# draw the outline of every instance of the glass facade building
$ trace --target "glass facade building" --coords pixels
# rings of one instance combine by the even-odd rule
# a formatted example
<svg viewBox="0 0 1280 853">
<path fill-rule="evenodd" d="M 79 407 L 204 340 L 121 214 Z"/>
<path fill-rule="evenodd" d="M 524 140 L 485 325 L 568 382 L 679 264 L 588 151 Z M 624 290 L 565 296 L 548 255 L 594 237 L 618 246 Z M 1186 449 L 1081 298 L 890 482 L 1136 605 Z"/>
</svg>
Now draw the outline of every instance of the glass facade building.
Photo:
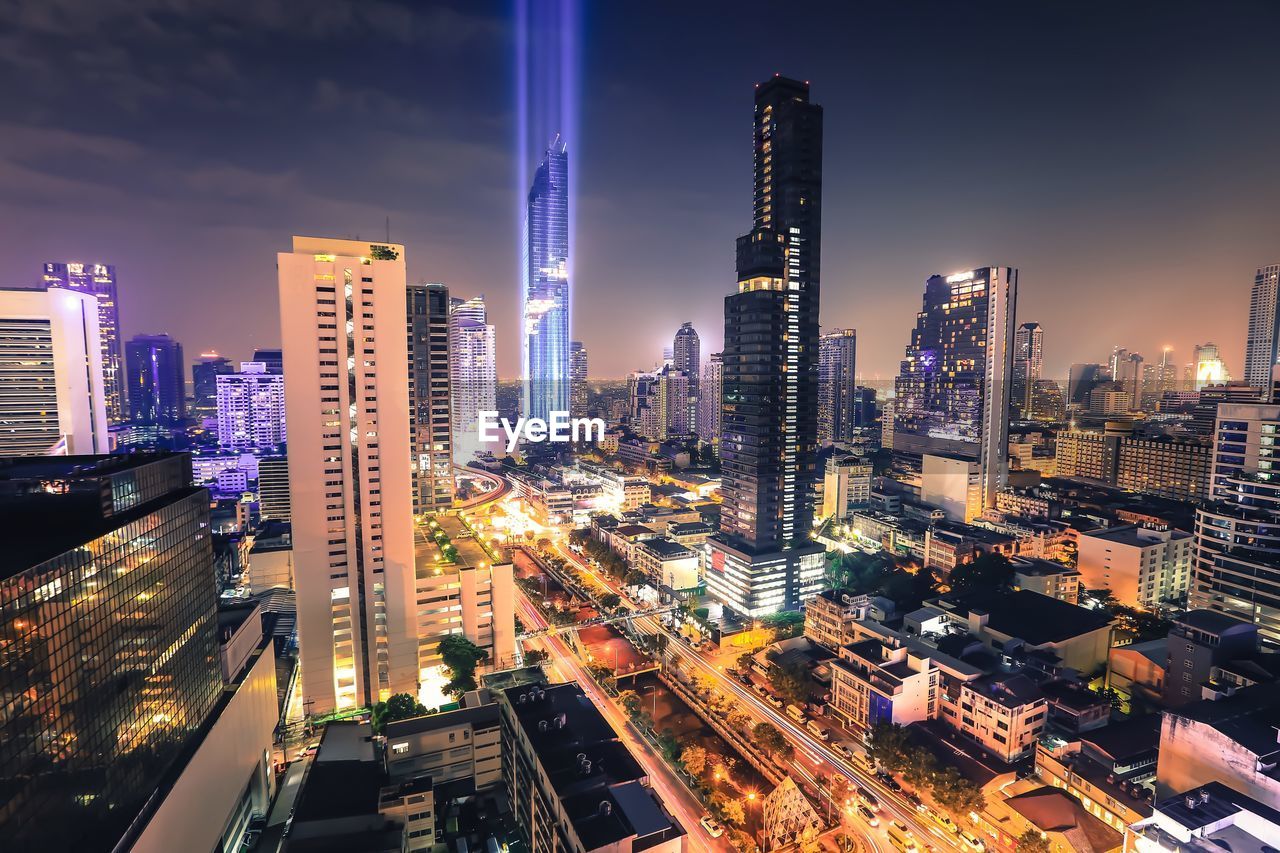
<svg viewBox="0 0 1280 853">
<path fill-rule="evenodd" d="M 221 691 L 214 570 L 206 491 L 190 486 L 190 462 L 186 456 L 142 454 L 130 457 L 33 457 L 0 461 L 0 527 L 8 544 L 0 561 L 0 842 L 4 851 L 111 850 L 155 790 L 193 732 L 205 722 Z"/>
<path fill-rule="evenodd" d="M 124 419 L 126 411 L 125 378 L 121 349 L 121 332 L 116 271 L 113 265 L 71 262 L 67 263 L 45 263 L 43 281 L 45 286 L 64 287 L 93 294 L 98 300 L 99 325 L 107 416 L 111 423 L 119 423 Z"/>
<path fill-rule="evenodd" d="M 185 416 L 185 369 L 181 344 L 164 334 L 135 336 L 126 345 L 126 364 L 129 388 L 128 395 L 129 419 L 132 423 L 154 425 L 169 428 L 181 426 Z"/>
<path fill-rule="evenodd" d="M 527 418 L 549 419 L 551 411 L 570 411 L 571 364 L 570 359 L 570 318 L 568 159 L 566 145 L 557 137 L 548 150 L 534 177 L 528 196 L 524 236 L 521 299 L 522 318 L 521 339 L 523 389 L 521 413 Z"/>
<path fill-rule="evenodd" d="M 450 370 L 450 299 L 447 287 L 442 284 L 408 285 L 407 294 L 408 309 L 410 434 L 412 444 L 413 508 L 415 514 L 446 510 L 451 505 L 453 494 Z"/>
</svg>

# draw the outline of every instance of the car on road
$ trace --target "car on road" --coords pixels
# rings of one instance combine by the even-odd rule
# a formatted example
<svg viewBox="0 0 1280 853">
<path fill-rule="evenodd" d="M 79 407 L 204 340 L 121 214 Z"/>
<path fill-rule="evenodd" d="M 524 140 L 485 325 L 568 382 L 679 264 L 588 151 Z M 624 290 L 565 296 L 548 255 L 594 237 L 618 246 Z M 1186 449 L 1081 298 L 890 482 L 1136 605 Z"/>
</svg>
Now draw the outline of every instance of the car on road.
<svg viewBox="0 0 1280 853">
<path fill-rule="evenodd" d="M 858 785 L 855 791 L 855 795 L 860 803 L 872 811 L 879 812 L 881 807 L 877 798 L 868 790 Z"/>
<path fill-rule="evenodd" d="M 835 748 L 836 752 L 847 760 L 852 762 L 855 758 L 856 754 L 846 743 L 838 743 Z"/>
<path fill-rule="evenodd" d="M 776 708 L 782 708 L 784 704 L 783 700 L 778 697 L 774 696 L 770 694 L 766 698 L 769 704 Z"/>
<path fill-rule="evenodd" d="M 892 820 L 887 828 L 887 834 L 894 847 L 903 853 L 911 853 L 918 849 L 914 837 L 905 824 L 897 820 Z"/>
<path fill-rule="evenodd" d="M 874 812 L 864 806 L 860 805 L 857 808 L 858 813 L 867 823 L 870 827 L 879 827 L 879 821 Z"/>
<path fill-rule="evenodd" d="M 878 780 L 888 788 L 896 792 L 900 792 L 902 788 L 901 784 L 889 773 L 884 771 L 880 771 L 875 774 Z"/>
<path fill-rule="evenodd" d="M 791 705 L 787 705 L 786 710 L 787 715 L 797 722 L 804 723 L 806 719 L 803 709 L 796 705 L 792 704 Z"/>
<path fill-rule="evenodd" d="M 712 838 L 718 838 L 722 836 L 724 832 L 724 827 L 708 815 L 702 817 L 699 822 L 701 825 Z"/>
<path fill-rule="evenodd" d="M 806 725 L 807 730 L 816 737 L 823 741 L 830 741 L 830 732 L 820 725 L 814 720 L 810 720 Z"/>
<path fill-rule="evenodd" d="M 960 834 L 961 840 L 966 848 L 973 851 L 985 851 L 985 844 L 981 839 L 963 830 Z"/>
<path fill-rule="evenodd" d="M 762 696 L 767 696 L 768 692 L 767 688 L 761 684 L 756 683 L 751 686 L 756 692 Z"/>
<path fill-rule="evenodd" d="M 949 816 L 940 813 L 936 813 L 933 815 L 935 822 L 950 832 L 955 833 L 959 833 L 959 827 L 953 822 Z"/>
</svg>

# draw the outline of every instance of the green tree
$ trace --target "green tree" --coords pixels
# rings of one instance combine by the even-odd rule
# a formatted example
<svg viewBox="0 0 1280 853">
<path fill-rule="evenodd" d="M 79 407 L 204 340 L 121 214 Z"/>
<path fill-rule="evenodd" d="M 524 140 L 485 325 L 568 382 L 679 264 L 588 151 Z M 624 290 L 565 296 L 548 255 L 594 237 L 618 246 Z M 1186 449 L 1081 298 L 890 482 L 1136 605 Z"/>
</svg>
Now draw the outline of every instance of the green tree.
<svg viewBox="0 0 1280 853">
<path fill-rule="evenodd" d="M 606 593 L 599 598 L 598 602 L 601 607 L 607 610 L 612 610 L 618 607 L 621 603 L 621 597 L 614 593 Z"/>
<path fill-rule="evenodd" d="M 793 749 L 779 730 L 769 722 L 760 722 L 755 725 L 752 731 L 752 735 L 757 744 L 768 753 L 776 754 L 784 758 L 792 753 Z"/>
<path fill-rule="evenodd" d="M 972 561 L 955 567 L 951 572 L 947 581 L 953 592 L 962 593 L 983 589 L 1006 588 L 1013 577 L 1013 568 L 1005 555 L 988 553 L 980 555 Z"/>
<path fill-rule="evenodd" d="M 459 633 L 444 637 L 437 646 L 437 652 L 446 668 L 450 670 L 451 678 L 444 691 L 454 696 L 476 689 L 475 671 L 478 664 L 488 659 L 489 653 Z"/>
<path fill-rule="evenodd" d="M 747 713 L 740 711 L 731 711 L 726 718 L 726 724 L 732 729 L 739 732 L 746 732 L 752 724 L 752 719 Z"/>
<path fill-rule="evenodd" d="M 907 732 L 900 726 L 890 723 L 879 723 L 871 729 L 868 742 L 870 755 L 878 765 L 891 773 L 901 773 L 905 765 L 905 756 L 908 746 Z"/>
<path fill-rule="evenodd" d="M 663 756 L 668 763 L 674 763 L 680 754 L 682 748 L 679 740 L 670 728 L 664 728 L 657 736 L 657 744 Z"/>
<path fill-rule="evenodd" d="M 971 812 L 981 812 L 985 807 L 985 797 L 979 788 L 961 775 L 955 767 L 949 766 L 935 776 L 931 790 L 936 802 L 957 816 L 967 815 Z"/>
<path fill-rule="evenodd" d="M 640 709 L 641 703 L 641 698 L 637 692 L 633 690 L 623 690 L 618 695 L 617 699 L 618 703 L 630 717 L 634 718 Z"/>
<path fill-rule="evenodd" d="M 693 777 L 701 777 L 707 768 L 708 756 L 706 749 L 699 745 L 691 744 L 684 747 L 679 756 L 679 762 Z"/>
<path fill-rule="evenodd" d="M 407 693 L 398 693 L 390 696 L 386 701 L 375 704 L 371 716 L 372 731 L 376 734 L 382 734 L 387 724 L 395 721 L 413 718 L 428 713 L 428 709 L 424 706 L 413 696 Z"/>
<path fill-rule="evenodd" d="M 904 782 L 916 788 L 925 788 L 929 787 L 938 771 L 937 763 L 932 753 L 922 748 L 915 747 L 908 749 L 904 757 L 905 761 L 901 774 Z"/>
<path fill-rule="evenodd" d="M 750 671 L 754 664 L 754 652 L 748 651 L 738 656 L 736 663 L 739 672 L 746 673 Z"/>
<path fill-rule="evenodd" d="M 1030 827 L 1018 837 L 1016 844 L 1016 850 L 1020 853 L 1049 853 L 1050 845 L 1047 839 L 1040 830 Z"/>
<path fill-rule="evenodd" d="M 768 676 L 771 687 L 786 702 L 803 706 L 810 698 L 811 684 L 808 669 L 801 661 L 790 661 L 780 664 L 775 660 L 774 665 L 769 668 Z"/>
<path fill-rule="evenodd" d="M 710 804 L 711 808 L 726 824 L 737 826 L 745 825 L 746 819 L 745 808 L 740 800 L 734 799 L 721 792 L 717 792 L 711 796 Z"/>
<path fill-rule="evenodd" d="M 803 634 L 804 614 L 797 611 L 781 611 L 761 617 L 761 625 L 773 631 L 776 640 L 781 640 L 795 637 Z"/>
<path fill-rule="evenodd" d="M 633 587 L 642 585 L 648 582 L 648 575 L 642 571 L 636 569 L 626 570 L 624 575 L 623 584 L 629 587 Z"/>
<path fill-rule="evenodd" d="M 546 651 L 539 649 L 532 649 L 524 653 L 525 664 L 529 666 L 539 665 L 545 662 L 549 656 Z"/>
</svg>

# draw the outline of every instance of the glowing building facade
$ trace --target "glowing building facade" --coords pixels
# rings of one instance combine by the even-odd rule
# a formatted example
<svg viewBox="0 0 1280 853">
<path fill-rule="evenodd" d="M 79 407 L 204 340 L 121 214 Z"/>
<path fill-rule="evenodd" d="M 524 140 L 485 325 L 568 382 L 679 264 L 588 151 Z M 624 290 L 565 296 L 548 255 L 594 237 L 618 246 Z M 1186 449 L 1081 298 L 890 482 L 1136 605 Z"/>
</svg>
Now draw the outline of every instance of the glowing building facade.
<svg viewBox="0 0 1280 853">
<path fill-rule="evenodd" d="M 856 423 L 855 410 L 856 329 L 837 329 L 821 336 L 819 347 L 819 389 L 818 440 L 824 445 L 851 440 Z"/>
<path fill-rule="evenodd" d="M 570 319 L 568 155 L 565 143 L 556 137 L 536 171 L 528 194 L 524 236 L 521 300 L 522 312 L 521 342 L 523 387 L 521 413 L 527 418 L 549 419 L 552 411 L 569 411 L 571 378 L 570 349 Z"/>
<path fill-rule="evenodd" d="M 412 505 L 409 376 L 406 346 L 406 271 L 403 246 L 340 239 L 294 237 L 292 251 L 277 255 L 289 446 L 288 461 L 303 702 L 312 714 L 370 704 L 398 692 L 417 693 L 419 675 Z"/>
<path fill-rule="evenodd" d="M 125 394 L 125 375 L 122 358 L 122 342 L 116 273 L 114 265 L 91 263 L 70 262 L 66 263 L 45 263 L 43 281 L 46 287 L 61 287 L 93 294 L 97 300 L 102 369 L 106 399 L 107 416 L 113 424 L 124 420 L 127 406 Z"/>
<path fill-rule="evenodd" d="M 756 86 L 754 118 L 754 221 L 752 231 L 737 241 L 738 291 L 725 299 L 720 458 L 723 472 L 721 530 L 707 541 L 711 559 L 705 575 L 709 594 L 730 609 L 750 617 L 797 608 L 822 587 L 823 547 L 810 542 L 813 511 L 811 496 L 816 475 L 819 325 L 818 315 L 821 226 L 822 107 L 809 102 L 809 84 L 778 76 Z"/>
<path fill-rule="evenodd" d="M 456 464 L 464 466 L 475 458 L 477 452 L 496 449 L 480 441 L 478 429 L 479 411 L 496 411 L 496 340 L 495 327 L 487 322 L 487 312 L 484 295 L 468 299 L 452 298 L 449 325 L 450 359 L 449 364 L 452 419 L 453 453 Z"/>
<path fill-rule="evenodd" d="M 909 457 L 935 455 L 976 462 L 980 470 L 980 507 L 994 506 L 995 497 L 1007 476 L 1007 446 L 1010 382 L 1013 366 L 1014 319 L 1018 277 L 1016 268 L 984 267 L 947 276 L 935 275 L 927 280 L 923 303 L 895 384 L 894 453 Z"/>
</svg>

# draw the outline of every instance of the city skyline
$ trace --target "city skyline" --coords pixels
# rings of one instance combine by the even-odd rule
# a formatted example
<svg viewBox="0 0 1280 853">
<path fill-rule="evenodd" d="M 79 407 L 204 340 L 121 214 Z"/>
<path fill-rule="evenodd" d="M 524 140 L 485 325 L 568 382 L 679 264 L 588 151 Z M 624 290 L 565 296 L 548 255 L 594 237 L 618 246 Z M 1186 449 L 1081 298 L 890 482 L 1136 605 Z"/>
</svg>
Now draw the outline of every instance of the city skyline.
<svg viewBox="0 0 1280 853">
<path fill-rule="evenodd" d="M 1015 17 L 989 12 L 966 17 L 939 7 L 932 23 L 914 29 L 901 13 L 884 10 L 788 20 L 776 56 L 729 58 L 707 73 L 679 50 L 722 22 L 695 11 L 662 66 L 643 75 L 585 48 L 582 103 L 578 288 L 573 336 L 595 352 L 595 375 L 618 378 L 638 366 L 626 353 L 651 350 L 685 319 L 706 330 L 703 351 L 718 349 L 718 297 L 733 275 L 723 248 L 742 200 L 742 165 L 720 155 L 745 133 L 731 97 L 765 68 L 813 78 L 818 96 L 838 114 L 828 172 L 828 289 L 823 326 L 861 328 L 862 376 L 889 380 L 906 341 L 915 290 L 932 274 L 967 269 L 995 256 L 1024 272 L 1019 321 L 1040 321 L 1050 336 L 1044 376 L 1065 379 L 1069 363 L 1099 360 L 1115 345 L 1143 353 L 1150 364 L 1167 344 L 1185 358 L 1194 343 L 1216 340 L 1238 376 L 1243 370 L 1243 316 L 1254 271 L 1277 261 L 1262 202 L 1280 179 L 1259 141 L 1277 95 L 1260 87 L 1275 60 L 1250 47 L 1277 11 L 1239 8 L 1218 18 L 1190 9 L 1118 13 L 1109 33 L 1087 32 L 1096 56 L 1087 69 L 1055 50 L 1030 62 L 1028 35 L 1047 23 L 1082 38 L 1088 17 L 1048 11 Z M 139 68 L 154 43 L 146 32 L 112 18 L 96 23 L 130 54 L 96 100 L 117 96 L 131 108 L 103 118 L 99 106 L 69 99 L 70 82 L 101 57 L 93 52 L 51 68 L 28 103 L 13 103 L 0 159 L 15 179 L 13 198 L 76 199 L 52 215 L 25 204 L 0 246 L 0 271 L 9 287 L 33 284 L 48 259 L 98 261 L 118 267 L 123 337 L 168 330 L 192 355 L 215 346 L 238 362 L 255 347 L 279 345 L 272 306 L 246 318 L 228 305 L 271 290 L 271 270 L 259 261 L 292 231 L 384 237 L 389 216 L 393 238 L 409 247 L 412 280 L 442 281 L 457 291 L 488 293 L 500 340 L 515 334 L 518 259 L 513 248 L 510 79 L 468 74 L 472 89 L 423 102 L 399 51 L 348 78 L 331 70 L 281 83 L 269 125 L 286 149 L 254 133 L 214 149 L 230 105 L 245 105 L 251 81 L 277 63 L 195 28 L 186 34 L 202 59 L 189 73 L 209 94 L 181 106 L 195 122 L 156 123 L 136 111 L 173 95 L 144 88 Z M 440 48 L 422 73 L 440 64 L 501 63 L 511 35 L 506 13 L 455 6 L 408 16 L 410 31 Z M 449 162 L 449 173 L 422 164 L 391 177 L 372 165 L 356 171 L 362 184 L 333 194 L 317 179 L 351 149 L 294 138 L 345 105 L 363 112 L 387 162 L 418 161 Z M 1007 58 L 975 57 L 967 67 L 935 79 L 923 72 L 884 76 L 874 63 L 909 45 L 922 55 L 991 25 L 1006 37 Z M 994 105 L 1027 104 L 1014 142 L 932 141 L 928 127 L 958 126 L 984 85 Z M 653 185 L 634 128 L 680 115 L 684 152 Z M 640 272 L 613 265 L 636 226 L 643 241 L 669 246 L 678 277 L 640 287 Z M 785 44 L 827 44 L 848 20 L 882 33 L 865 55 L 841 64 Z M 289 56 L 337 36 L 333 28 L 318 22 L 312 30 L 281 34 Z M 35 13 L 16 15 L 17 31 L 69 40 L 86 24 L 74 19 L 55 35 Z M 671 101 L 636 96 L 621 116 L 610 93 L 641 94 L 649 82 L 681 81 Z M 587 23 L 599 44 L 635 23 L 598 9 Z M 970 196 L 971 212 L 963 224 L 926 202 L 940 194 Z M 1236 49 L 1205 53 L 1153 47 L 1197 43 L 1207 34 L 1229 35 Z M 649 296 L 696 293 L 688 307 L 639 310 Z M 603 322 L 614 309 L 638 318 L 604 347 Z M 670 199 L 676 185 L 682 208 L 670 217 L 633 217 Z M 517 377 L 518 352 L 499 347 L 499 376 Z M 219 292 L 198 317 L 179 309 L 183 299 Z M 1022 59 L 1020 81 L 993 81 L 1005 59 Z M 1086 322 L 1088 297 L 1105 298 L 1115 310 Z M 1126 315 L 1141 308 L 1151 316 L 1147 330 L 1129 330 Z M 760 25 L 745 14 L 730 24 L 747 38 Z M 1188 313 L 1184 302 L 1213 292 L 1211 308 Z M 279 26 L 248 11 L 238 27 Z M 358 17 L 356 31 L 385 33 L 385 25 Z M 208 141 L 193 140 L 188 127 L 217 128 Z M 191 266 L 195 252 L 220 258 L 219 264 Z M 1057 325 L 1080 329 L 1072 342 L 1055 332 Z M 1159 139 L 1160 158 L 1145 157 L 1150 139 Z M 1231 157 L 1211 157 L 1213 144 L 1227 147 Z M 474 188 L 458 205 L 458 186 Z"/>
</svg>

